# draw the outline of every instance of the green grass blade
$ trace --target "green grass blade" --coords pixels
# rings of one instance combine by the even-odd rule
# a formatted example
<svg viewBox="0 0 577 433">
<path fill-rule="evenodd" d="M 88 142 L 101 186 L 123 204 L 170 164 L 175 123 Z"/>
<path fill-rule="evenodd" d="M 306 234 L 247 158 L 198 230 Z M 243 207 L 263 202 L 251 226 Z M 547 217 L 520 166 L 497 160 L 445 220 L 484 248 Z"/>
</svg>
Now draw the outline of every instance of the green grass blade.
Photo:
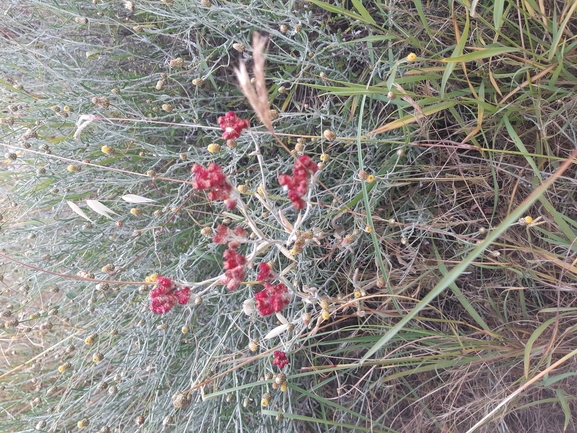
<svg viewBox="0 0 577 433">
<path fill-rule="evenodd" d="M 468 54 L 460 55 L 442 59 L 442 62 L 449 63 L 467 62 L 471 61 L 484 59 L 500 55 L 507 53 L 518 52 L 519 50 L 513 47 L 495 47 L 491 48 L 487 48 L 478 50 Z"/>
<path fill-rule="evenodd" d="M 366 361 L 379 350 L 388 342 L 402 329 L 422 310 L 434 299 L 438 296 L 452 283 L 457 279 L 476 258 L 481 255 L 490 244 L 495 241 L 514 223 L 522 216 L 555 181 L 573 162 L 577 153 L 575 150 L 569 158 L 548 180 L 543 183 L 506 218 L 488 235 L 483 243 L 475 247 L 472 252 L 457 265 L 444 277 L 435 286 L 407 315 L 384 335 L 362 358 L 358 363 L 362 364 Z"/>
<path fill-rule="evenodd" d="M 468 36 L 469 28 L 470 23 L 468 14 L 466 17 L 466 23 L 457 46 L 455 48 L 451 57 L 456 57 L 461 56 Z M 456 62 L 450 62 L 445 69 L 442 80 L 440 89 L 441 97 L 444 97 L 446 85 L 456 65 Z"/>
<path fill-rule="evenodd" d="M 557 317 L 553 317 L 542 324 L 534 331 L 528 340 L 525 346 L 524 355 L 524 372 L 525 378 L 529 378 L 530 361 L 531 353 L 533 345 L 539 336 L 544 332 L 547 327 L 557 319 Z"/>
<path fill-rule="evenodd" d="M 377 24 L 368 11 L 364 6 L 360 0 L 352 0 L 352 2 L 355 8 L 365 20 L 365 21 L 374 25 L 376 25 Z"/>
</svg>

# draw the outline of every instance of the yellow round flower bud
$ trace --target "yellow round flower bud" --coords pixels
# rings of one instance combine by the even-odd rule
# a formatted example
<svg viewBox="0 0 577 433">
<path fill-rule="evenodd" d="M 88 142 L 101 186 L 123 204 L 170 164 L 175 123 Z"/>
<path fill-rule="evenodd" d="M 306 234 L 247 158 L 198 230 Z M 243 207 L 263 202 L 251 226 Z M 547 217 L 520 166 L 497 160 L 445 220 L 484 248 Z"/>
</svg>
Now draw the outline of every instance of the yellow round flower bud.
<svg viewBox="0 0 577 433">
<path fill-rule="evenodd" d="M 323 320 L 328 320 L 330 318 L 330 314 L 328 310 L 324 309 L 321 312 L 321 316 Z"/>
<path fill-rule="evenodd" d="M 113 147 L 106 145 L 105 145 L 101 147 L 101 151 L 105 154 L 109 155 L 113 155 L 115 153 L 115 149 Z"/>
<path fill-rule="evenodd" d="M 413 62 L 417 59 L 417 55 L 414 53 L 410 53 L 406 58 L 407 62 Z"/>
<path fill-rule="evenodd" d="M 130 211 L 131 214 L 137 217 L 140 217 L 142 214 L 142 210 L 137 208 L 132 208 Z"/>
<path fill-rule="evenodd" d="M 530 216 L 526 216 L 525 215 L 524 220 L 526 224 L 531 224 L 533 222 L 533 218 Z"/>
<path fill-rule="evenodd" d="M 216 153 L 220 151 L 221 150 L 221 146 L 219 144 L 215 143 L 212 143 L 207 146 L 207 150 L 211 153 Z"/>
<path fill-rule="evenodd" d="M 375 180 L 375 176 L 373 175 L 368 175 L 366 179 L 367 182 L 369 183 L 373 183 Z"/>
<path fill-rule="evenodd" d="M 330 155 L 328 154 L 324 153 L 320 155 L 320 160 L 324 162 L 328 162 L 330 159 Z"/>
<path fill-rule="evenodd" d="M 248 187 L 246 185 L 242 184 L 237 186 L 237 191 L 242 194 L 246 194 L 248 191 Z"/>
</svg>

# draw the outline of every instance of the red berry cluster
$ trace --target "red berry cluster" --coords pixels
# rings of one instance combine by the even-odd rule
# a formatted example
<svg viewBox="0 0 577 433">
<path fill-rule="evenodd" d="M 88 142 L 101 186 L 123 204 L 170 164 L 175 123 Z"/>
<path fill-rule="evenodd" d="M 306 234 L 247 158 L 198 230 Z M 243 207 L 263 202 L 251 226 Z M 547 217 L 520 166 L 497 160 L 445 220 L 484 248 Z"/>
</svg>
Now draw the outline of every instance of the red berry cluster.
<svg viewBox="0 0 577 433">
<path fill-rule="evenodd" d="M 226 285 L 229 290 L 235 290 L 246 277 L 246 272 L 245 265 L 247 260 L 244 256 L 240 254 L 234 249 L 227 249 L 222 256 L 225 259 L 224 264 L 225 273 L 221 280 L 222 284 Z"/>
<path fill-rule="evenodd" d="M 164 314 L 170 311 L 177 303 L 183 305 L 189 301 L 190 295 L 190 287 L 183 287 L 178 290 L 174 281 L 169 278 L 161 276 L 156 277 L 157 286 L 154 289 L 150 291 L 149 296 L 151 300 L 150 307 L 151 311 L 157 314 Z"/>
<path fill-rule="evenodd" d="M 224 140 L 235 139 L 239 137 L 243 129 L 248 129 L 250 125 L 249 119 L 242 119 L 238 118 L 234 112 L 229 112 L 224 116 L 218 118 L 219 125 L 223 131 L 222 137 Z"/>
<path fill-rule="evenodd" d="M 257 275 L 257 281 L 262 282 L 268 281 L 273 279 L 272 269 L 271 268 L 267 263 L 264 262 L 259 264 L 259 272 Z"/>
<path fill-rule="evenodd" d="M 282 311 L 290 302 L 290 294 L 287 288 L 284 284 L 280 283 L 276 285 L 269 283 L 264 283 L 265 289 L 255 294 L 254 298 L 256 301 L 256 305 L 259 315 L 266 316 L 276 312 Z"/>
<path fill-rule="evenodd" d="M 280 370 L 281 369 L 285 366 L 289 364 L 289 362 L 286 353 L 281 351 L 275 351 L 273 355 L 273 365 L 278 366 Z"/>
<path fill-rule="evenodd" d="M 224 244 L 228 243 L 229 249 L 237 249 L 240 245 L 241 241 L 245 241 L 248 235 L 246 230 L 240 226 L 238 226 L 233 230 L 223 225 L 219 225 L 216 229 L 217 233 L 213 237 L 213 242 L 215 243 L 224 245 Z"/>
<path fill-rule="evenodd" d="M 278 177 L 279 184 L 287 187 L 289 191 L 288 196 L 292 202 L 295 209 L 299 210 L 304 208 L 306 203 L 302 198 L 307 192 L 311 173 L 315 173 L 318 169 L 318 167 L 309 156 L 303 155 L 296 161 L 293 170 L 293 175 L 291 176 L 283 174 Z"/>
<path fill-rule="evenodd" d="M 195 176 L 193 183 L 193 188 L 197 190 L 209 190 L 208 197 L 211 200 L 223 200 L 228 210 L 233 210 L 236 206 L 236 201 L 230 197 L 232 187 L 223 172 L 221 167 L 216 164 L 212 163 L 206 168 L 196 163 L 192 168 L 192 172 Z"/>
</svg>

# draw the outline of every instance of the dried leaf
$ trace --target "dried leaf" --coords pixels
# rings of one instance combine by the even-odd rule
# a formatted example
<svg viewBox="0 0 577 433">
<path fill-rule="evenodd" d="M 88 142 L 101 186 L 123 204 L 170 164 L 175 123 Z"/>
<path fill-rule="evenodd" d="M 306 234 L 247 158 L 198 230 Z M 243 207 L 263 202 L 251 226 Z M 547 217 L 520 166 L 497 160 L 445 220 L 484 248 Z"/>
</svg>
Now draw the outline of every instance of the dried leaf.
<svg viewBox="0 0 577 433">
<path fill-rule="evenodd" d="M 72 202 L 68 200 L 66 200 L 66 202 L 74 212 L 83 218 L 91 222 L 93 222 L 92 221 L 79 206 Z"/>
<path fill-rule="evenodd" d="M 121 197 L 123 200 L 129 203 L 134 203 L 138 204 L 155 202 L 157 200 L 151 199 L 137 195 L 132 194 L 128 194 Z"/>
<path fill-rule="evenodd" d="M 112 219 L 112 217 L 108 214 L 116 214 L 117 216 L 117 213 L 113 211 L 109 208 L 98 201 L 94 200 L 86 200 L 86 204 L 94 211 L 99 214 L 108 218 Z"/>
<path fill-rule="evenodd" d="M 265 335 L 264 339 L 267 340 L 271 339 L 281 334 L 287 330 L 289 326 L 288 322 L 287 324 L 283 324 L 273 329 L 267 334 Z"/>
</svg>

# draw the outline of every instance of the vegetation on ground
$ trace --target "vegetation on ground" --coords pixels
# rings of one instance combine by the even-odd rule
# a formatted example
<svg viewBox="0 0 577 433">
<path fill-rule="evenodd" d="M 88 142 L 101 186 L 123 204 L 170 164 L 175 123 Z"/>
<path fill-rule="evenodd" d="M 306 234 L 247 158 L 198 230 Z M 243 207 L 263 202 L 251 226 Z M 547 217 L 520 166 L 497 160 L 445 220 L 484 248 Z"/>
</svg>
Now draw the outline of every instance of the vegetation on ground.
<svg viewBox="0 0 577 433">
<path fill-rule="evenodd" d="M 0 425 L 5 432 L 277 432 L 575 432 L 576 391 L 577 261 L 576 153 L 577 133 L 577 3 L 548 0 L 366 1 L 74 0 L 7 0 L 0 21 L 0 143 L 6 155 L 0 173 Z M 249 76 L 241 87 L 237 70 L 244 65 Z"/>
</svg>

